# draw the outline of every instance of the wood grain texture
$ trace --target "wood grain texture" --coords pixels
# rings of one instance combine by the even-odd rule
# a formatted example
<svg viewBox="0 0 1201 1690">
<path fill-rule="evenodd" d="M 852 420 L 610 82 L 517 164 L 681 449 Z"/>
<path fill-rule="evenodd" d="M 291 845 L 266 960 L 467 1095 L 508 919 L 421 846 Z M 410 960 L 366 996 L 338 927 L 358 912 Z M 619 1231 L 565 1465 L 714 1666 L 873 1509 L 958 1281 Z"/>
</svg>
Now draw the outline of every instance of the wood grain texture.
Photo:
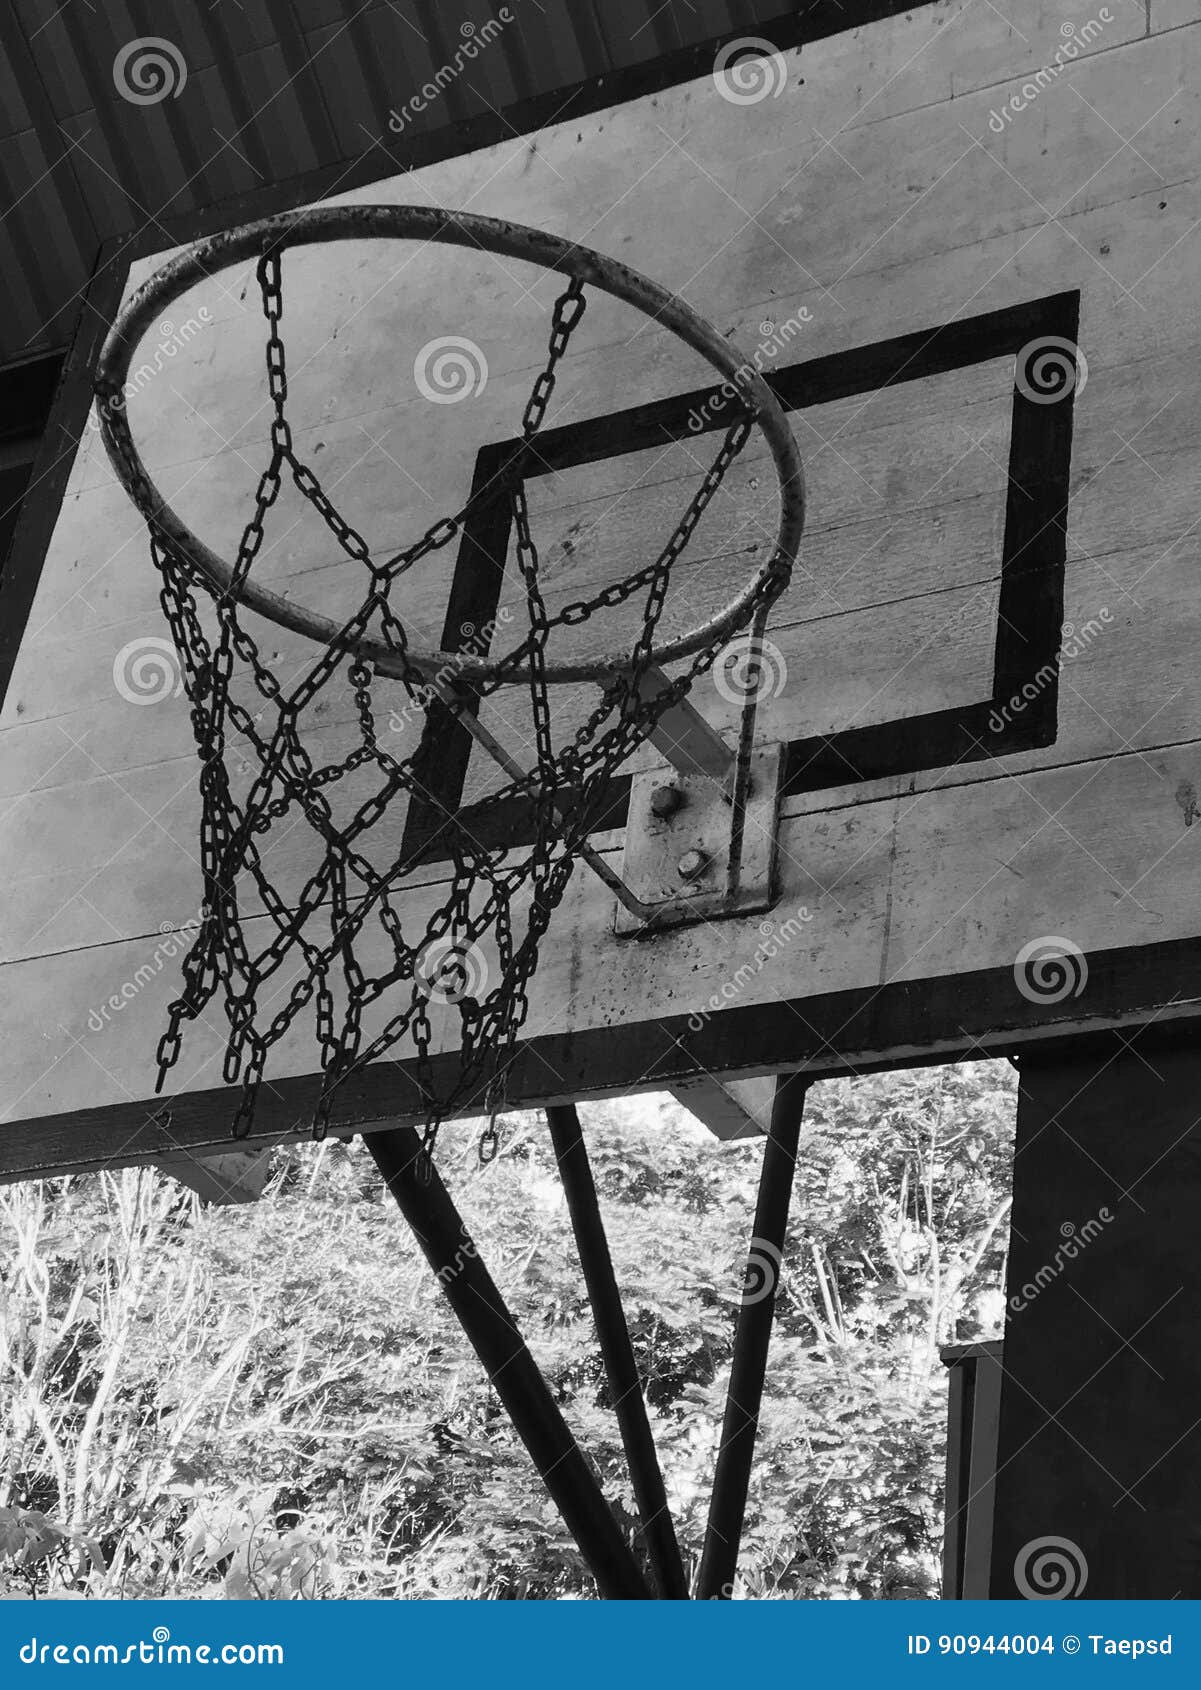
<svg viewBox="0 0 1201 1690">
<path fill-rule="evenodd" d="M 1077 289 L 1087 376 L 1074 401 L 1061 652 L 1051 743 L 792 794 L 784 804 L 779 905 L 770 920 L 683 929 L 645 945 L 616 942 L 607 894 L 581 873 L 556 919 L 532 995 L 522 1082 L 531 1098 L 789 1066 L 783 1004 L 797 1023 L 797 1061 L 833 1068 L 1187 1007 L 1187 947 L 1199 938 L 1195 853 L 1201 801 L 1201 725 L 1192 678 L 1198 642 L 1196 455 L 1201 438 L 1201 344 L 1192 289 L 1201 207 L 1201 38 L 1170 0 L 1115 11 L 1114 21 L 998 130 L 991 119 L 1083 21 L 1064 0 L 1044 0 L 1017 31 L 986 6 L 936 7 L 807 46 L 780 97 L 739 109 L 697 83 L 347 196 L 463 204 L 574 234 L 676 287 L 752 355 L 794 364 Z M 194 756 L 184 701 L 132 705 L 113 684 L 123 651 L 164 632 L 142 533 L 85 427 L 0 724 L 0 850 L 11 871 L 0 898 L 0 1048 L 10 1170 L 30 1164 L 40 1119 L 51 1159 L 117 1156 L 116 1110 L 133 1109 L 129 1155 L 163 1149 L 147 1124 L 153 1053 L 179 972 L 177 935 L 199 903 Z M 793 412 L 810 482 L 809 530 L 795 579 L 768 630 L 788 680 L 762 708 L 760 735 L 795 740 L 974 705 L 1003 707 L 1019 722 L 1035 700 L 992 697 L 1013 369 L 1008 357 Z M 543 353 L 554 280 L 476 258 L 374 245 L 286 259 L 291 385 L 300 449 L 377 546 L 401 545 L 464 494 L 479 450 L 510 438 Z M 262 321 L 252 277 L 233 273 L 172 309 L 172 325 L 211 318 L 148 374 L 129 411 L 166 490 L 201 533 L 231 546 L 263 459 Z M 696 482 L 693 440 L 612 454 L 529 482 L 554 606 L 585 595 L 649 557 Z M 583 318 L 554 396 L 557 426 L 704 387 L 705 367 L 662 332 L 597 298 Z M 774 506 L 762 453 L 750 446 L 703 524 L 665 613 L 670 628 L 709 613 L 763 554 Z M 360 588 L 313 514 L 288 493 L 260 564 L 264 579 L 306 604 L 348 613 Z M 220 1024 L 196 1026 L 169 1091 L 183 1101 L 170 1132 L 201 1145 L 228 1104 L 219 1089 Z M 488 367 L 485 387 L 454 406 L 420 401 L 413 364 L 439 335 L 474 339 Z M 1079 997 L 1032 1003 L 1012 972 L 1022 947 L 1047 934 L 1071 941 L 1090 967 Z M 290 1129 L 316 1061 L 312 1037 L 298 1027 L 279 1050 L 263 1132 Z M 403 598 L 416 633 L 440 638 L 454 575 L 454 545 L 414 570 Z M 323 757 L 349 745 L 353 702 L 338 688 L 311 726 Z M 292 892 L 314 864 L 305 829 L 281 829 L 273 869 Z M 512 694 L 485 705 L 487 723 L 528 756 L 528 706 Z M 297 675 L 311 656 L 291 634 L 259 628 L 275 672 Z M 429 865 L 408 894 L 414 924 L 434 907 L 446 866 Z M 376 1079 L 346 1099 L 350 1126 L 385 1118 Z M 571 733 L 593 694 L 575 687 L 555 698 L 557 732 Z M 696 699 L 725 731 L 736 713 L 710 676 Z M 473 757 L 468 796 L 496 788 L 496 775 Z M 398 745 L 419 726 L 396 691 Z M 455 1027 L 442 1019 L 435 1048 L 450 1060 Z M 620 830 L 598 840 L 617 861 Z"/>
</svg>

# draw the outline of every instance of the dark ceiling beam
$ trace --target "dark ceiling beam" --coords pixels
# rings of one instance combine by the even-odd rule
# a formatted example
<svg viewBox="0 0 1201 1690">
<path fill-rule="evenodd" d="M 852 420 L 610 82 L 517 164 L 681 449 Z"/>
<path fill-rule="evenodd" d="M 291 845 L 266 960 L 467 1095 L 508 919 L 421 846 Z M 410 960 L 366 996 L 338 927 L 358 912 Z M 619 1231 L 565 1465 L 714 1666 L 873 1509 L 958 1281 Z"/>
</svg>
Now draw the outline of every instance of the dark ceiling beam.
<svg viewBox="0 0 1201 1690">
<path fill-rule="evenodd" d="M 41 155 L 41 179 L 34 184 L 5 183 L 6 226 L 28 288 L 50 336 L 74 284 L 89 274 L 102 236 L 74 171 L 68 139 L 57 120 L 53 106 L 14 6 L 0 3 L 0 46 L 16 82 Z M 44 240 L 47 216 L 37 208 L 46 194 L 56 197 L 63 236 L 73 245 L 79 267 L 66 287 L 56 287 L 57 278 L 50 271 Z M 29 347 L 0 344 L 0 359 L 24 355 Z M 33 202 L 27 213 L 22 198 Z M 65 342 L 66 331 L 57 338 Z"/>
<path fill-rule="evenodd" d="M 193 132 L 180 108 L 180 102 L 170 99 L 163 102 L 159 107 L 167 126 L 180 163 L 179 181 L 170 200 L 156 209 L 162 214 L 195 202 L 199 195 L 188 192 L 189 187 L 200 179 L 209 161 L 201 151 Z M 148 36 L 156 33 L 151 0 L 127 0 L 131 17 L 140 33 Z M 175 196 L 183 196 L 183 204 L 174 208 Z M 198 11 L 198 18 L 203 22 L 204 12 Z"/>
<path fill-rule="evenodd" d="M 367 185 L 386 176 L 520 136 L 706 74 L 721 45 L 750 33 L 783 50 L 914 8 L 902 0 L 807 0 L 788 8 L 779 0 L 714 0 L 703 8 L 667 6 L 660 0 L 524 0 L 487 55 L 481 53 L 430 111 L 398 136 L 388 129 L 388 117 L 429 74 L 420 36 L 430 38 L 430 63 L 448 62 L 459 45 L 452 8 L 442 0 L 340 0 L 341 16 L 304 29 L 295 0 L 267 0 L 248 50 L 230 21 L 203 10 L 185 37 L 194 60 L 185 97 L 149 107 L 141 131 L 112 88 L 113 13 L 41 0 L 59 32 L 56 50 L 77 56 L 91 108 L 82 120 L 92 131 L 76 154 L 12 5 L 0 5 L 0 45 L 13 67 L 40 155 L 27 180 L 15 182 L 9 221 L 25 226 L 13 253 L 32 291 L 41 288 L 48 317 L 58 310 L 54 344 L 60 344 L 100 242 L 131 230 L 180 223 L 181 215 L 221 203 L 228 223 Z M 274 44 L 287 82 L 298 89 L 284 116 L 253 107 L 249 52 L 274 64 Z M 205 147 L 203 104 L 215 98 L 233 108 L 236 144 L 250 164 L 231 162 L 218 135 Z M 156 0 L 129 0 L 129 23 L 150 35 L 163 27 Z M 339 107 L 336 66 L 366 93 L 348 112 Z M 0 322 L 0 357 L 17 355 L 16 322 Z M 18 107 L 9 127 L 28 127 Z M 22 312 L 19 339 L 23 344 L 30 324 Z M 289 137 L 297 159 L 288 166 Z"/>
<path fill-rule="evenodd" d="M 384 62 L 368 37 L 368 19 L 364 17 L 346 30 L 346 38 L 369 95 L 370 113 L 376 133 L 387 134 L 388 117 L 392 106 L 399 103 L 404 87 L 390 80 L 392 66 Z M 398 28 L 411 26 L 402 16 L 402 9 L 389 6 L 387 10 L 396 14 Z M 356 9 L 366 12 L 374 10 L 360 5 Z M 357 0 L 345 0 L 353 9 Z"/>
<path fill-rule="evenodd" d="M 214 141 L 222 150 L 227 142 L 235 159 L 239 158 L 262 183 L 272 179 L 271 165 L 258 120 L 261 114 L 252 104 L 243 79 L 240 59 L 233 47 L 220 6 L 211 6 L 203 15 L 205 28 L 213 45 L 214 59 L 222 69 L 222 82 L 235 123 L 233 135 L 223 136 L 213 127 Z"/>
<path fill-rule="evenodd" d="M 44 261 L 45 253 L 34 244 L 32 231 L 27 220 L 14 214 L 18 206 L 19 191 L 5 167 L 3 152 L 0 150 L 0 203 L 13 209 L 0 227 L 0 272 L 3 276 L 2 289 L 9 330 L 15 331 L 25 344 L 18 346 L 10 344 L 8 350 L 10 357 L 24 357 L 37 347 L 53 344 L 55 318 L 61 310 L 61 301 L 55 299 L 54 286 Z M 15 272 L 11 277 L 6 274 L 10 261 Z M 0 354 L 0 365 L 7 360 Z"/>
<path fill-rule="evenodd" d="M 59 20 L 82 74 L 99 136 L 107 154 L 107 164 L 97 156 L 97 150 L 85 141 L 77 151 L 109 179 L 114 192 L 125 201 L 129 224 L 140 224 L 149 214 L 149 203 L 156 200 L 162 205 L 167 176 L 155 149 L 148 144 L 135 151 L 122 123 L 122 101 L 115 91 L 109 69 L 112 59 L 112 40 L 105 34 L 101 42 L 93 32 L 90 18 L 68 5 L 59 14 Z M 125 111 L 142 110 L 125 104 Z"/>
<path fill-rule="evenodd" d="M 336 134 L 321 85 L 310 60 L 306 40 L 295 11 L 293 0 L 267 0 L 267 11 L 272 21 L 288 75 L 297 90 L 297 107 L 314 155 L 318 159 L 330 158 L 337 150 Z"/>
</svg>

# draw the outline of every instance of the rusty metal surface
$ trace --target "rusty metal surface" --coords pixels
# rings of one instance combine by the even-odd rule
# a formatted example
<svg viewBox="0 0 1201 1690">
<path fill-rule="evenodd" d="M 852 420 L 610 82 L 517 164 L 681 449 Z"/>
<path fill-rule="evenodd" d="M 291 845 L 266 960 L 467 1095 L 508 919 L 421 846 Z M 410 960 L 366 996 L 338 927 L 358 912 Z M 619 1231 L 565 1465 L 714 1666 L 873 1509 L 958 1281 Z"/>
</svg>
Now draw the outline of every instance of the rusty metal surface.
<svg viewBox="0 0 1201 1690">
<path fill-rule="evenodd" d="M 586 85 L 604 79 L 600 104 L 704 72 L 706 51 L 739 34 L 767 34 L 780 46 L 846 25 L 823 0 L 798 9 L 779 0 L 700 0 L 685 6 L 645 0 L 511 0 L 511 7 L 474 0 L 439 6 L 435 0 L 268 0 L 259 6 L 197 5 L 185 0 L 131 0 L 123 7 L 92 6 L 77 0 L 8 0 L 0 18 L 0 366 L 66 345 L 102 242 L 135 230 L 159 226 L 222 201 L 309 176 L 320 194 L 356 186 L 428 160 L 530 130 L 588 105 Z M 488 46 L 423 103 L 420 90 L 487 32 Z M 513 20 L 497 31 L 501 11 Z"/>
<path fill-rule="evenodd" d="M 732 850 L 733 811 L 719 788 L 705 775 L 682 775 L 670 765 L 638 772 L 632 779 L 621 879 L 639 901 L 654 911 L 653 931 L 765 911 L 773 905 L 782 748 L 774 745 L 761 747 L 751 758 L 752 785 L 747 804 L 748 826 L 733 887 L 727 873 Z M 646 931 L 647 923 L 620 905 L 615 912 L 614 930 L 619 937 L 633 937 Z M 680 791 L 682 802 L 670 815 L 660 815 L 652 801 L 666 783 Z"/>
<path fill-rule="evenodd" d="M 652 660 L 657 665 L 711 648 L 746 625 L 760 603 L 774 601 L 787 584 L 803 532 L 805 505 L 804 474 L 792 430 L 771 388 L 735 347 L 681 298 L 610 257 L 543 231 L 460 212 L 429 207 L 386 206 L 319 207 L 298 216 L 284 215 L 218 234 L 174 257 L 133 295 L 116 320 L 102 350 L 96 377 L 103 442 L 114 469 L 142 514 L 222 593 L 232 584 L 235 570 L 181 520 L 153 482 L 133 438 L 122 397 L 141 337 L 196 281 L 267 250 L 364 238 L 433 241 L 527 260 L 607 292 L 646 313 L 698 352 L 738 393 L 770 451 L 781 493 L 775 545 L 727 605 L 699 626 L 656 647 Z M 353 647 L 378 673 L 405 678 L 413 667 L 432 677 L 447 670 L 469 680 L 529 680 L 529 666 L 511 667 L 494 658 L 408 646 L 401 658 L 381 641 L 358 637 Z M 248 579 L 238 595 L 249 608 L 326 646 L 341 643 L 340 624 Z M 629 668 L 630 652 L 621 650 L 569 662 L 546 659 L 543 670 L 548 681 L 602 680 Z"/>
</svg>

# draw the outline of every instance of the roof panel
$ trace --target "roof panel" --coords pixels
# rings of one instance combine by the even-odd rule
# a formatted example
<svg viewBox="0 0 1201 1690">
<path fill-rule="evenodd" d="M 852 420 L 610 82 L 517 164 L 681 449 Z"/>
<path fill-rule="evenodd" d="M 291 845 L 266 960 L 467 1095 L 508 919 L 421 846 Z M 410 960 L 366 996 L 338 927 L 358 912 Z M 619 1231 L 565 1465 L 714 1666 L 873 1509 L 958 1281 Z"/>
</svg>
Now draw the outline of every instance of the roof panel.
<svg viewBox="0 0 1201 1690">
<path fill-rule="evenodd" d="M 683 7 L 645 0 L 542 0 L 534 7 L 513 5 L 510 23 L 486 0 L 270 0 L 259 6 L 196 6 L 193 0 L 113 0 L 95 7 L 56 0 L 10 0 L 1 24 L 11 68 L 0 72 L 0 133 L 23 137 L 5 156 L 12 209 L 5 240 L 25 279 L 19 296 L 69 307 L 91 270 L 97 242 L 167 216 L 320 168 L 364 182 L 412 159 L 467 144 L 456 127 L 469 121 L 474 145 L 553 116 L 561 93 L 635 66 L 651 71 L 665 55 L 676 60 L 653 72 L 664 81 L 699 73 L 706 47 L 740 32 L 765 34 L 782 46 L 853 21 L 834 0 L 813 0 L 801 12 L 780 0 L 691 0 Z M 175 91 L 158 102 L 136 97 L 154 89 L 150 82 L 119 92 L 113 70 L 117 56 L 150 36 L 170 44 L 163 63 Z M 28 352 L 29 305 L 0 321 L 0 362 Z M 857 0 L 877 12 L 904 10 L 898 0 Z M 400 133 L 388 128 L 390 113 L 406 112 Z M 605 97 L 622 98 L 620 82 L 605 82 Z M 701 57 L 681 63 L 684 47 L 696 47 Z M 420 92 L 432 81 L 435 99 Z"/>
</svg>

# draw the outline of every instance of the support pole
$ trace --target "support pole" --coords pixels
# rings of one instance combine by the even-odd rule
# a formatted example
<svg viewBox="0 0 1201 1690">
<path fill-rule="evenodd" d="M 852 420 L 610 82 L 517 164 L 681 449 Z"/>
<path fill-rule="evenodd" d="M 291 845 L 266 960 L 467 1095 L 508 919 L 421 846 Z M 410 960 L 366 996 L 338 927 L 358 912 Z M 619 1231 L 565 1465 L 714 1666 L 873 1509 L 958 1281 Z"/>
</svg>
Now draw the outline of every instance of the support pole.
<svg viewBox="0 0 1201 1690">
<path fill-rule="evenodd" d="M 651 1591 L 594 1476 L 562 1416 L 499 1291 L 479 1257 L 458 1211 L 436 1170 L 429 1169 L 428 1184 L 421 1178 L 422 1146 L 418 1133 L 410 1127 L 398 1127 L 364 1137 L 373 1157 L 438 1280 L 591 1571 L 604 1598 L 648 1599 Z"/>
<path fill-rule="evenodd" d="M 1193 1031 L 1152 1024 L 1090 1039 L 1024 1047 L 1020 1060 L 1013 1193 L 989 1566 L 975 1562 L 976 1593 L 998 1601 L 1042 1599 L 1083 1599 L 1112 1614 L 1118 1604 L 1201 1600 L 1201 1346 L 1197 1338 L 1201 1302 L 1201 1057 Z"/>
<path fill-rule="evenodd" d="M 662 712 L 648 737 L 662 756 L 682 774 L 706 777 L 727 792 L 734 778 L 737 766 L 737 756 L 721 735 L 686 696 Z M 638 683 L 638 696 L 643 703 L 651 703 L 671 686 L 669 678 L 657 665 L 650 664 L 642 671 Z"/>
<path fill-rule="evenodd" d="M 729 1599 L 735 1578 L 768 1355 L 780 1261 L 785 1237 L 808 1076 L 792 1073 L 778 1080 L 763 1162 L 748 1267 L 747 1288 L 737 1321 L 731 1375 L 696 1594 L 698 1599 Z M 756 1275 L 763 1276 L 762 1288 L 751 1289 Z"/>
<path fill-rule="evenodd" d="M 659 1596 L 665 1599 L 688 1600 L 689 1591 L 667 1502 L 666 1491 L 647 1414 L 643 1392 L 577 1111 L 573 1105 L 549 1106 L 546 1111 L 552 1144 L 558 1163 L 605 1368 Z"/>
</svg>

